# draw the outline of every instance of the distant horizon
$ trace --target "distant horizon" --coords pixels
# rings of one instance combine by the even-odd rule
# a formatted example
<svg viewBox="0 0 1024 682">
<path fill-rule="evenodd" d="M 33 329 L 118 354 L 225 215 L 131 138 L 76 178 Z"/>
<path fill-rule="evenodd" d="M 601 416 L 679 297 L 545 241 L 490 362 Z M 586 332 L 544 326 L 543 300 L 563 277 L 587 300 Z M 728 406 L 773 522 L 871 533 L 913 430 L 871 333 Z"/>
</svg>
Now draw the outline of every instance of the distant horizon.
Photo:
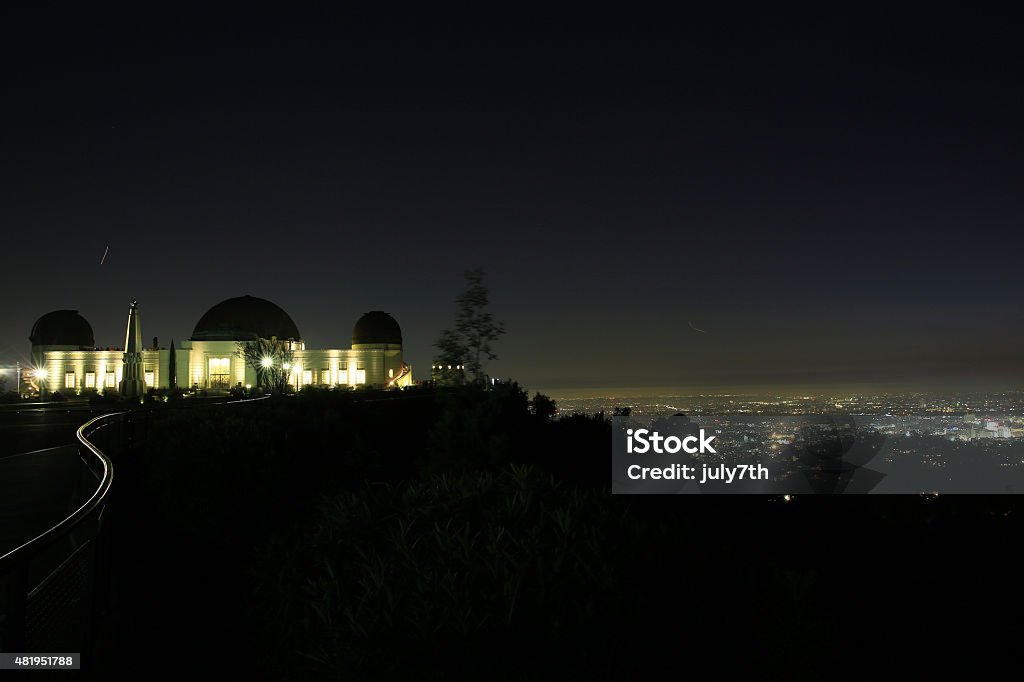
<svg viewBox="0 0 1024 682">
<path fill-rule="evenodd" d="M 844 394 L 859 395 L 876 394 L 992 392 L 1023 391 L 1020 385 L 988 383 L 924 384 L 887 384 L 876 382 L 842 384 L 745 385 L 663 386 L 616 386 L 540 387 L 524 386 L 531 395 L 538 392 L 554 399 L 673 397 L 724 396 L 730 395 L 745 396 L 758 396 Z"/>
</svg>

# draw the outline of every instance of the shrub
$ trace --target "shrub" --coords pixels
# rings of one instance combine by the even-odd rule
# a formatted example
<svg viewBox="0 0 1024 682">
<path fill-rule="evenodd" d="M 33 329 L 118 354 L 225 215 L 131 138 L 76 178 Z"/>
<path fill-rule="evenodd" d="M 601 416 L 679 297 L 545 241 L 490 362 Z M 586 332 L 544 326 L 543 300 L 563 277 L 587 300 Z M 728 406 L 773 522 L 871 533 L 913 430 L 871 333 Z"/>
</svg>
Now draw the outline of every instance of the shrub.
<svg viewBox="0 0 1024 682">
<path fill-rule="evenodd" d="M 530 669 L 549 653 L 588 667 L 605 654 L 613 642 L 602 610 L 615 586 L 618 553 L 625 538 L 627 516 L 598 493 L 563 488 L 552 478 L 526 466 L 506 468 L 498 474 L 484 472 L 432 477 L 419 482 L 371 485 L 327 498 L 303 533 L 283 532 L 261 550 L 254 569 L 255 599 L 251 622 L 263 624 L 272 674 L 341 676 L 354 679 L 424 679 L 448 677 L 456 665 L 461 679 L 491 679 L 501 674 L 492 668 L 495 653 L 527 647 L 532 658 L 502 659 L 502 665 L 550 677 L 551 669 Z"/>
<path fill-rule="evenodd" d="M 90 401 L 105 404 L 117 403 L 120 399 L 120 393 L 115 389 L 108 388 L 103 391 L 103 393 L 99 393 L 89 396 Z"/>
<path fill-rule="evenodd" d="M 530 413 L 528 394 L 516 384 L 501 384 L 491 391 L 475 385 L 447 388 L 436 393 L 438 416 L 428 435 L 427 444 L 427 457 L 422 464 L 424 474 L 481 470 L 495 471 L 511 462 L 523 462 L 530 458 L 523 446 L 532 445 L 531 437 L 536 420 Z"/>
<path fill-rule="evenodd" d="M 281 479 L 286 461 L 278 451 L 277 425 L 271 420 L 225 407 L 202 414 L 176 414 L 157 421 L 152 425 L 147 449 L 144 483 L 156 504 L 163 522 L 177 531 L 196 536 L 214 537 L 231 534 L 259 532 L 259 525 L 279 501 L 274 498 L 275 482 Z M 262 511 L 264 516 L 252 515 Z"/>
</svg>

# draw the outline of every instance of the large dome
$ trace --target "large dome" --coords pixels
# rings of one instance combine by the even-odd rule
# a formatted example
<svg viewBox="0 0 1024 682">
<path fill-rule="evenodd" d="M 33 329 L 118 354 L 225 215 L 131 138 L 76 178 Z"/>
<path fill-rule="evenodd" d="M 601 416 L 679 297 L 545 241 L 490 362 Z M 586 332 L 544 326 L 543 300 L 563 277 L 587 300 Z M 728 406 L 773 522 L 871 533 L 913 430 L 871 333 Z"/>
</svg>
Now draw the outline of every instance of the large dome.
<svg viewBox="0 0 1024 682">
<path fill-rule="evenodd" d="M 93 329 L 87 320 L 74 310 L 59 310 L 45 314 L 36 321 L 31 331 L 29 339 L 33 346 L 72 346 L 78 348 L 91 348 L 95 345 Z"/>
<path fill-rule="evenodd" d="M 395 319 L 389 314 L 383 311 L 372 311 L 363 315 L 354 326 L 352 342 L 353 346 L 359 344 L 402 344 L 402 336 L 400 327 Z"/>
<path fill-rule="evenodd" d="M 244 341 L 258 338 L 301 339 L 300 333 L 292 319 L 282 308 L 267 300 L 246 295 L 220 302 L 207 311 L 197 323 L 190 339 L 196 341 Z"/>
</svg>

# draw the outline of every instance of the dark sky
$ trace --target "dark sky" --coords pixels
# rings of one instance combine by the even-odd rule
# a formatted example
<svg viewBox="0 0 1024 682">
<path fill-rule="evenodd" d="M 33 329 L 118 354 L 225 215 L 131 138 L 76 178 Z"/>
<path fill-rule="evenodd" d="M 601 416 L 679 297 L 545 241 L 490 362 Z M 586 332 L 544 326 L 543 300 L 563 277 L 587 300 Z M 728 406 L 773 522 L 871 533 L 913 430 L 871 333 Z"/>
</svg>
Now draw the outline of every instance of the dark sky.
<svg viewBox="0 0 1024 682">
<path fill-rule="evenodd" d="M 1020 26 L 994 14 L 745 16 L 735 8 L 725 15 L 635 16 L 310 14 L 1 16 L 0 217 L 7 288 L 0 331 L 0 357 L 26 357 L 31 322 L 50 309 L 77 308 L 92 322 L 99 345 L 120 345 L 129 299 L 140 299 L 145 337 L 186 339 L 203 311 L 222 299 L 247 293 L 273 300 L 290 312 L 310 347 L 347 347 L 355 319 L 369 309 L 387 309 L 403 324 L 407 359 L 428 376 L 434 338 L 452 320 L 463 269 L 484 268 L 496 315 L 508 328 L 492 373 L 517 378 L 532 388 L 578 386 L 990 381 L 1014 385 L 1024 376 L 1020 273 L 1023 171 Z"/>
</svg>

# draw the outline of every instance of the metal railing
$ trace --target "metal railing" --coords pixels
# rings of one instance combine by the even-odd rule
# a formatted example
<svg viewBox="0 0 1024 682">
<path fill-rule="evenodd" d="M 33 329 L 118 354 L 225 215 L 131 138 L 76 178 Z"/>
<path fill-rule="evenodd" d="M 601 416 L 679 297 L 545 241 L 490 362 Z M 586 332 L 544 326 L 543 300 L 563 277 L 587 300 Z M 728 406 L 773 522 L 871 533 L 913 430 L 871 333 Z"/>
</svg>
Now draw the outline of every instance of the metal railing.
<svg viewBox="0 0 1024 682">
<path fill-rule="evenodd" d="M 106 565 L 108 554 L 110 498 L 114 477 L 112 458 L 144 443 L 153 417 L 169 413 L 168 407 L 109 413 L 90 420 L 77 429 L 75 446 L 83 463 L 79 485 L 88 497 L 64 519 L 36 537 L 0 556 L 0 651 L 15 652 L 43 651 L 90 652 L 94 650 L 106 602 L 109 572 Z M 257 398 L 220 403 L 208 407 L 251 402 Z"/>
</svg>

